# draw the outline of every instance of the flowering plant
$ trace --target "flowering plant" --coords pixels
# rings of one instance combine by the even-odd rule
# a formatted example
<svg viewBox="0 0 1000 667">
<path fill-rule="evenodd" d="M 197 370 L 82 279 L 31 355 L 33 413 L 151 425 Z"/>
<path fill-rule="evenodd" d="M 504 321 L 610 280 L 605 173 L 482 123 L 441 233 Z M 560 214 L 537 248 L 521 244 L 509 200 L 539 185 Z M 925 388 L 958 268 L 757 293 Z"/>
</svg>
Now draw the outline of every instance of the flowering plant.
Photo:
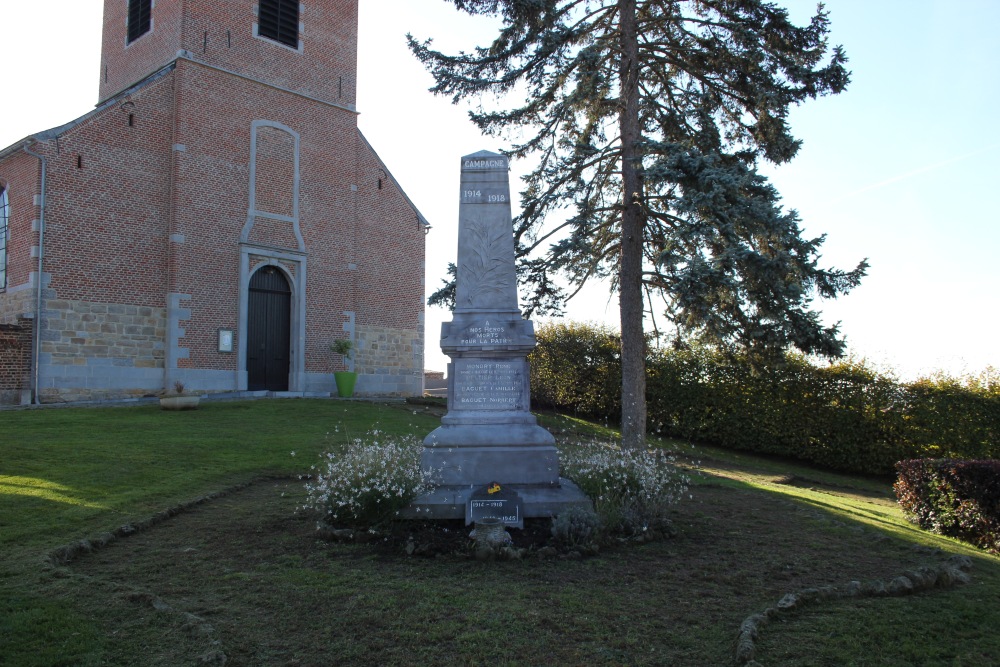
<svg viewBox="0 0 1000 667">
<path fill-rule="evenodd" d="M 617 445 L 589 442 L 563 452 L 562 474 L 577 484 L 592 501 L 604 529 L 610 532 L 629 536 L 642 534 L 649 530 L 662 530 L 668 527 L 667 510 L 687 492 L 690 479 L 675 466 L 675 458 L 660 450 L 636 450 L 624 449 Z"/>
<path fill-rule="evenodd" d="M 402 436 L 390 439 L 376 429 L 359 438 L 352 439 L 343 452 L 329 452 L 323 455 L 320 463 L 312 467 L 313 474 L 306 484 L 307 498 L 305 507 L 320 512 L 327 523 L 371 527 L 389 522 L 419 494 L 432 488 L 431 474 L 422 470 L 420 463 L 422 444 L 415 436 Z"/>
</svg>

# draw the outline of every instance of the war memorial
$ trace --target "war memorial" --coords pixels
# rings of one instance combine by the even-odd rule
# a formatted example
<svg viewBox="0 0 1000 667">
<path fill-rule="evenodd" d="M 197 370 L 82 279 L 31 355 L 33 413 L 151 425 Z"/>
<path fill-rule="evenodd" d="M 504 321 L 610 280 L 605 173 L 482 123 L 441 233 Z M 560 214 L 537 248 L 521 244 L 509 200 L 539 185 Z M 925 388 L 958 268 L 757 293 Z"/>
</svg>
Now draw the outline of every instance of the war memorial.
<svg viewBox="0 0 1000 667">
<path fill-rule="evenodd" d="M 528 353 L 536 346 L 532 321 L 523 318 L 519 310 L 511 216 L 508 157 L 484 151 L 461 157 L 459 232 L 455 307 L 452 321 L 442 324 L 441 349 L 451 360 L 448 366 L 448 409 L 441 425 L 424 439 L 422 469 L 431 470 L 438 488 L 416 499 L 407 515 L 426 518 L 474 520 L 493 512 L 509 526 L 523 526 L 523 518 L 552 516 L 571 505 L 589 506 L 589 500 L 573 483 L 559 477 L 559 458 L 552 434 L 538 425 L 530 410 Z"/>
</svg>

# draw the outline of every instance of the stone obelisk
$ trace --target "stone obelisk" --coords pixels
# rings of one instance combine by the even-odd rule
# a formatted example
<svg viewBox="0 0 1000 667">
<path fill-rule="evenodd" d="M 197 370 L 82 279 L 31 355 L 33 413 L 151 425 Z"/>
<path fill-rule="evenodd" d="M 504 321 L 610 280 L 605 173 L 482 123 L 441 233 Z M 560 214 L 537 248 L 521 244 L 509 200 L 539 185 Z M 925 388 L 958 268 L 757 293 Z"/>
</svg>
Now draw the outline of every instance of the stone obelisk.
<svg viewBox="0 0 1000 667">
<path fill-rule="evenodd" d="M 465 516 L 465 504 L 473 490 L 494 482 L 517 491 L 524 503 L 524 516 L 551 516 L 568 504 L 589 504 L 577 487 L 559 477 L 559 464 L 553 436 L 538 424 L 530 411 L 529 372 L 526 356 L 536 346 L 532 322 L 522 318 L 518 303 L 507 156 L 483 151 L 461 158 L 460 209 L 455 308 L 452 321 L 442 325 L 441 348 L 452 359 L 448 366 L 448 411 L 439 427 L 425 438 L 422 466 L 433 471 L 441 489 L 416 501 L 424 517 L 449 518 Z"/>
</svg>

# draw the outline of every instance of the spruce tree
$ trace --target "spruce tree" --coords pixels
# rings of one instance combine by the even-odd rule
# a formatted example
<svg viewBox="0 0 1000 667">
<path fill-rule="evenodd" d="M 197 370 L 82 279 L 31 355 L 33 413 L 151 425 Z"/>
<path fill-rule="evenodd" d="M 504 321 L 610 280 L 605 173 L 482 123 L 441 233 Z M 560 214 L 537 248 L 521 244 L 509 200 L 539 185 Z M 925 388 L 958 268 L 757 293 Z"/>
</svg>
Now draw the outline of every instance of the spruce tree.
<svg viewBox="0 0 1000 667">
<path fill-rule="evenodd" d="M 486 134 L 521 138 L 508 151 L 512 158 L 536 158 L 522 194 L 522 213 L 513 221 L 522 286 L 528 290 L 525 312 L 557 312 L 566 294 L 552 279 L 562 274 L 576 289 L 591 278 L 608 278 L 619 294 L 622 344 L 622 435 L 624 446 L 641 447 L 645 437 L 645 309 L 661 298 L 664 313 L 682 335 L 768 357 L 793 347 L 804 353 L 835 357 L 843 354 L 845 345 L 837 326 L 824 327 L 812 305 L 814 297 L 835 298 L 857 285 L 868 267 L 866 260 L 850 271 L 819 267 L 819 249 L 824 237 L 803 239 L 797 212 L 783 210 L 778 192 L 756 169 L 762 159 L 778 165 L 792 160 L 800 146 L 786 123 L 790 107 L 813 97 L 842 92 L 850 79 L 841 47 L 828 48 L 829 21 L 821 4 L 808 26 L 793 26 L 784 9 L 763 0 L 451 0 L 461 12 L 501 17 L 502 24 L 492 44 L 450 56 L 433 49 L 433 43 L 408 36 L 411 49 L 436 78 L 432 92 L 481 103 L 469 116 Z M 433 301 L 447 301 L 447 285 Z"/>
</svg>

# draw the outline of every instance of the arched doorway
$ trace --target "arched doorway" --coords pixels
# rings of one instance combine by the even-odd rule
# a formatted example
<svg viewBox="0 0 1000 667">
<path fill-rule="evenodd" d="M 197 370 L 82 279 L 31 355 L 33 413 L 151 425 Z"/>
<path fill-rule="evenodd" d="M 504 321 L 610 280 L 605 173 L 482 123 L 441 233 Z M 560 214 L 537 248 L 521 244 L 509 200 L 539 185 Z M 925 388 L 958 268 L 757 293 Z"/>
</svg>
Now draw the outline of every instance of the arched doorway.
<svg viewBox="0 0 1000 667">
<path fill-rule="evenodd" d="M 265 266 L 254 273 L 249 284 L 247 345 L 247 378 L 249 390 L 288 391 L 289 385 L 291 291 L 289 283 L 281 271 L 273 266 Z"/>
</svg>

